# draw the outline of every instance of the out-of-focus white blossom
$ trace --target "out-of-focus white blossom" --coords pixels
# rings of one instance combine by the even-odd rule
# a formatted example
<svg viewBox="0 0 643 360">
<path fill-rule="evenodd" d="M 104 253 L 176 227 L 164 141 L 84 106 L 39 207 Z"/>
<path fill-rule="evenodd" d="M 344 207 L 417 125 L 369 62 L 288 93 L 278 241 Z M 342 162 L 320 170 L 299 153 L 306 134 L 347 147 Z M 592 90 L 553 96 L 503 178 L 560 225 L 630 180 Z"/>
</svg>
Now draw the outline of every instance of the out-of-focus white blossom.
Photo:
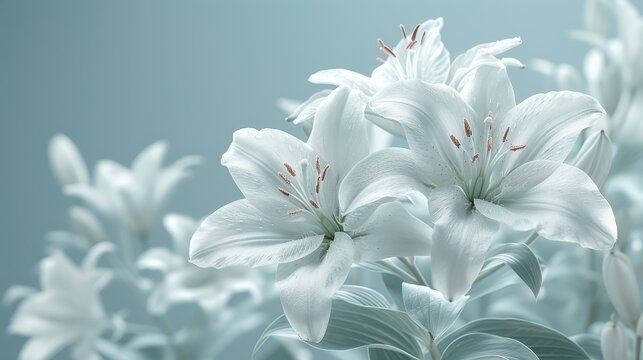
<svg viewBox="0 0 643 360">
<path fill-rule="evenodd" d="M 151 314 L 163 314 L 173 303 L 196 303 L 207 310 L 218 311 L 234 294 L 247 293 L 257 302 L 265 295 L 262 291 L 264 280 L 261 271 L 238 267 L 222 269 L 202 268 L 188 262 L 189 254 L 189 241 L 198 226 L 198 222 L 186 216 L 175 214 L 169 214 L 164 217 L 164 224 L 167 231 L 171 234 L 174 247 L 173 251 L 167 248 L 155 247 L 148 250 L 138 258 L 138 268 L 159 271 L 163 274 L 161 282 L 155 286 L 148 299 L 148 308 Z"/>
<path fill-rule="evenodd" d="M 185 157 L 166 167 L 162 166 L 167 148 L 166 142 L 156 142 L 145 149 L 134 159 L 131 169 L 110 160 L 102 160 L 97 164 L 93 184 L 75 184 L 65 187 L 65 193 L 81 199 L 105 216 L 115 221 L 136 234 L 147 235 L 159 214 L 159 210 L 163 207 L 178 185 L 191 174 L 190 169 L 203 161 L 200 156 L 191 156 Z"/>
<path fill-rule="evenodd" d="M 82 360 L 95 358 L 94 344 L 107 324 L 106 315 L 98 294 L 111 278 L 111 271 L 96 268 L 97 259 L 105 252 L 111 251 L 111 247 L 105 242 L 94 247 L 88 254 L 81 267 L 77 267 L 61 252 L 56 252 L 41 261 L 40 268 L 41 291 L 27 296 L 20 304 L 11 321 L 8 332 L 29 337 L 20 354 L 20 359 L 24 360 L 49 359 L 64 348 L 71 346 L 70 354 L 75 359 Z"/>
</svg>

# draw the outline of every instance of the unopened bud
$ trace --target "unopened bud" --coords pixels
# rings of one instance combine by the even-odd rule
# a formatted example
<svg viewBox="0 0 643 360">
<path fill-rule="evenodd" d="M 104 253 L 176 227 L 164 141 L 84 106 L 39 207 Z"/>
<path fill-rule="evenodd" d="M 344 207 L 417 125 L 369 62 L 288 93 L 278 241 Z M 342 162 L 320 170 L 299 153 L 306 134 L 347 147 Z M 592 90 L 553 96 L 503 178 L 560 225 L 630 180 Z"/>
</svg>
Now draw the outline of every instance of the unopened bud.
<svg viewBox="0 0 643 360">
<path fill-rule="evenodd" d="M 627 337 L 625 329 L 621 323 L 612 319 L 604 325 L 601 334 L 601 350 L 604 360 L 622 360 L 627 359 L 628 348 L 627 345 Z"/>
<path fill-rule="evenodd" d="M 619 315 L 626 321 L 633 323 L 637 321 L 641 313 L 639 289 L 634 270 L 630 259 L 622 252 L 616 250 L 607 254 L 603 262 L 603 279 L 607 293 L 614 307 Z"/>
<path fill-rule="evenodd" d="M 597 131 L 588 137 L 585 141 L 572 163 L 573 165 L 587 173 L 597 186 L 601 187 L 605 181 L 610 171 L 612 160 L 612 144 L 609 138 L 604 131 Z"/>
</svg>

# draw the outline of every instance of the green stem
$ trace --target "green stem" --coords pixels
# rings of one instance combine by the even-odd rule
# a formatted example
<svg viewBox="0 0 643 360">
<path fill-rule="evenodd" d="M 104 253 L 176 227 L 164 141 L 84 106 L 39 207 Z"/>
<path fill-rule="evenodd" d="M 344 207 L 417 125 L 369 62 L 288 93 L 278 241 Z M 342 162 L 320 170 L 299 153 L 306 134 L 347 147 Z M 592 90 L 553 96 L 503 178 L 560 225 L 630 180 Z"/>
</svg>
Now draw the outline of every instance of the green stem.
<svg viewBox="0 0 643 360">
<path fill-rule="evenodd" d="M 432 360 L 439 360 L 441 359 L 441 355 L 438 349 L 433 336 L 430 332 L 427 335 L 427 346 L 428 346 L 431 357 Z"/>
<path fill-rule="evenodd" d="M 524 244 L 528 246 L 532 244 L 534 241 L 538 239 L 539 235 L 535 231 L 530 234 L 530 235 L 524 242 Z"/>
<path fill-rule="evenodd" d="M 399 257 L 400 261 L 405 264 L 405 265 L 409 270 L 415 278 L 418 285 L 429 286 L 428 282 L 426 280 L 415 263 L 415 261 L 405 257 Z"/>
</svg>

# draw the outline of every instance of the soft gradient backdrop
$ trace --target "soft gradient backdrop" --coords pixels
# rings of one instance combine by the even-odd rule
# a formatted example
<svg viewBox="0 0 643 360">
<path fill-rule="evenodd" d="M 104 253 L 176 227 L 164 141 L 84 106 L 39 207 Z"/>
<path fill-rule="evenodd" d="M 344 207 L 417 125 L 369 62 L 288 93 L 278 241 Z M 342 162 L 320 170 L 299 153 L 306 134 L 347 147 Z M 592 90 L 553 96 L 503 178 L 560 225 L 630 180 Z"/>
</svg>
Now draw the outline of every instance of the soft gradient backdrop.
<svg viewBox="0 0 643 360">
<path fill-rule="evenodd" d="M 586 46 L 568 39 L 567 30 L 582 26 L 582 0 L 516 1 L 512 0 L 442 1 L 356 1 L 336 0 L 314 1 L 256 1 L 64 0 L 54 1 L 0 0 L 0 226 L 3 242 L 0 253 L 0 293 L 12 284 L 37 284 L 35 265 L 44 253 L 43 236 L 49 230 L 66 228 L 68 199 L 64 198 L 50 173 L 46 151 L 49 138 L 59 131 L 75 140 L 89 165 L 104 157 L 128 164 L 144 146 L 163 138 L 170 143 L 170 161 L 186 154 L 202 154 L 208 161 L 179 192 L 170 209 L 197 217 L 203 216 L 241 196 L 224 168 L 219 165 L 219 157 L 228 147 L 234 130 L 244 127 L 275 127 L 300 135 L 300 130 L 287 125 L 275 103 L 279 97 L 305 98 L 319 88 L 306 82 L 309 74 L 321 69 L 343 67 L 369 74 L 379 53 L 375 40 L 379 36 L 392 45 L 399 40 L 398 24 L 405 23 L 408 28 L 430 17 L 445 17 L 443 39 L 453 56 L 474 44 L 520 35 L 525 43 L 509 54 L 527 62 L 535 56 L 580 65 Z M 543 89 L 543 80 L 531 71 L 511 71 L 518 99 Z M 0 332 L 0 358 L 14 359 L 24 339 Z M 254 339 L 249 339 L 230 352 L 232 358 L 247 359 Z M 0 329 L 6 329 L 12 309 L 3 308 L 0 314 Z"/>
</svg>

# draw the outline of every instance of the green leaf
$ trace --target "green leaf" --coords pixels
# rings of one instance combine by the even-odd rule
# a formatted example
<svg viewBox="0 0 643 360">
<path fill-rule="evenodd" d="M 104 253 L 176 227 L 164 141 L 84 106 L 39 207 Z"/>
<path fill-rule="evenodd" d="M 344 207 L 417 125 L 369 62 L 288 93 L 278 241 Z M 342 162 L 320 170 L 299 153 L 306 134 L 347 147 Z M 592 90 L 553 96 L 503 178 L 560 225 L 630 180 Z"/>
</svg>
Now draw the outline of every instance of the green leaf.
<svg viewBox="0 0 643 360">
<path fill-rule="evenodd" d="M 381 274 L 384 285 L 394 303 L 398 309 L 404 309 L 403 299 L 402 294 L 402 285 L 403 281 L 399 277 L 386 273 Z"/>
<path fill-rule="evenodd" d="M 589 355 L 592 360 L 602 360 L 603 356 L 602 355 L 600 344 L 600 339 L 597 335 L 589 334 L 579 334 L 571 337 L 571 341 L 572 340 L 582 348 Z"/>
<path fill-rule="evenodd" d="M 378 348 L 368 348 L 368 360 L 407 360 L 412 358 L 399 352 Z"/>
<path fill-rule="evenodd" d="M 515 319 L 481 319 L 469 323 L 460 328 L 453 331 L 438 341 L 438 347 L 442 351 L 451 343 L 461 336 L 471 333 L 484 333 L 513 339 L 522 343 L 532 350 L 541 360 L 589 360 L 588 356 L 583 349 L 574 342 L 561 333 L 557 331 L 544 326 L 523 320 Z"/>
<path fill-rule="evenodd" d="M 454 302 L 448 302 L 440 292 L 424 286 L 402 283 L 403 302 L 406 311 L 413 320 L 422 327 L 435 338 L 439 338 L 452 326 L 459 316 L 463 309 L 469 297 L 464 295 Z"/>
<path fill-rule="evenodd" d="M 490 359 L 517 360 L 539 360 L 538 356 L 530 349 L 521 343 L 513 339 L 484 333 L 472 333 L 461 336 L 454 341 L 443 351 L 441 360 L 469 360 Z"/>
<path fill-rule="evenodd" d="M 358 305 L 385 308 L 389 308 L 392 306 L 383 295 L 376 291 L 366 287 L 351 285 L 345 285 L 335 294 L 334 298 Z"/>
<path fill-rule="evenodd" d="M 485 267 L 492 267 L 502 265 L 507 265 L 518 275 L 531 290 L 536 298 L 542 285 L 542 274 L 540 264 L 538 259 L 529 246 L 521 243 L 511 243 L 509 244 L 503 244 L 495 248 L 490 250 L 485 263 Z"/>
<path fill-rule="evenodd" d="M 394 310 L 379 307 L 356 305 L 353 301 L 360 297 L 351 297 L 351 302 L 340 299 L 334 299 L 328 327 L 324 338 L 318 343 L 307 343 L 312 346 L 324 350 L 348 350 L 363 347 L 378 348 L 398 352 L 406 356 L 405 359 L 422 359 L 422 349 L 415 338 L 424 336 L 423 332 L 409 317 L 406 313 Z M 258 352 L 271 336 L 281 336 L 293 338 L 297 337 L 283 314 L 267 327 L 255 346 L 254 353 Z"/>
</svg>

